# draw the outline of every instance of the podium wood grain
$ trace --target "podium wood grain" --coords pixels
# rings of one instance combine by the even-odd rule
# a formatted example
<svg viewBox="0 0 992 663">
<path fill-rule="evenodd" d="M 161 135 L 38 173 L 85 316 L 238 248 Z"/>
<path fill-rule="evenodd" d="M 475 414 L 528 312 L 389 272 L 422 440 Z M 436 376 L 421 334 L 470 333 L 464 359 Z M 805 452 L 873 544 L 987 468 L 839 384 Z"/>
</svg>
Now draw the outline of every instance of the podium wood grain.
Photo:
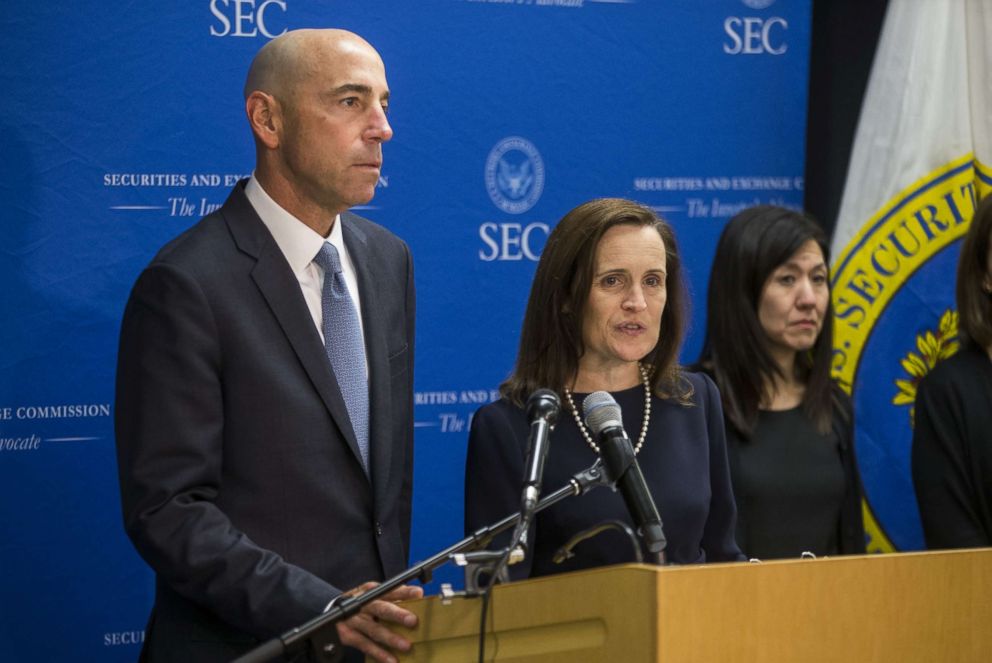
<svg viewBox="0 0 992 663">
<path fill-rule="evenodd" d="M 986 663 L 992 659 L 992 549 L 842 557 L 804 560 L 657 568 L 643 565 L 617 566 L 508 584 L 494 588 L 489 610 L 486 659 L 520 663 L 600 661 L 686 663 L 872 662 L 927 663 Z M 421 618 L 420 628 L 404 632 L 416 644 L 401 661 L 443 663 L 477 662 L 480 599 L 455 598 L 447 606 L 437 596 L 406 604 Z"/>
</svg>

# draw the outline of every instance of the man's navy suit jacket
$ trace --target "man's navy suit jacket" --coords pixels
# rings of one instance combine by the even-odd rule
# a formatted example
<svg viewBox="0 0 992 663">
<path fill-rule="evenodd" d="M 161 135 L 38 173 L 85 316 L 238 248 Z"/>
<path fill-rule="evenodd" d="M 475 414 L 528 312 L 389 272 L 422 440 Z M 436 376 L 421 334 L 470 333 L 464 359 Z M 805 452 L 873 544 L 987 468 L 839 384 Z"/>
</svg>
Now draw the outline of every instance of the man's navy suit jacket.
<svg viewBox="0 0 992 663">
<path fill-rule="evenodd" d="M 369 370 L 371 480 L 363 469 L 345 405 L 298 281 L 278 246 L 246 198 L 242 181 L 221 208 L 164 247 L 137 279 L 123 317 L 117 379 L 116 434 L 125 527 L 138 551 L 156 572 L 156 600 L 146 637 L 144 655 L 151 660 L 191 662 L 228 659 L 319 614 L 334 596 L 362 582 L 396 575 L 406 567 L 410 532 L 413 453 L 412 387 L 415 303 L 411 256 L 406 244 L 378 225 L 349 213 L 340 215 L 344 240 L 357 271 Z"/>
</svg>

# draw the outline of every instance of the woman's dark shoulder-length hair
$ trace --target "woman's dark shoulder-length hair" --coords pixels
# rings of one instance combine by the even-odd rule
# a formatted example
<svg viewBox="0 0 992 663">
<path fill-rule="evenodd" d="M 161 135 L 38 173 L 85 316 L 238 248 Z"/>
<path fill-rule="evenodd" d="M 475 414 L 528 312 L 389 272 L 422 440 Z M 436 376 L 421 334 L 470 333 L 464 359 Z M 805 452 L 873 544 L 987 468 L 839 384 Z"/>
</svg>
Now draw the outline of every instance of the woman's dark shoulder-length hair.
<svg viewBox="0 0 992 663">
<path fill-rule="evenodd" d="M 692 392 L 692 386 L 682 375 L 678 357 L 684 335 L 686 298 L 678 249 L 672 228 L 649 208 L 629 200 L 613 198 L 591 200 L 578 206 L 564 216 L 550 235 L 538 264 L 524 317 L 517 360 L 513 373 L 500 387 L 501 395 L 521 407 L 530 394 L 538 388 L 549 388 L 560 394 L 574 379 L 583 353 L 582 324 L 594 274 L 596 250 L 603 235 L 612 227 L 621 225 L 648 226 L 657 230 L 665 246 L 667 302 L 662 316 L 659 343 L 641 362 L 649 369 L 652 389 L 657 394 L 688 405 Z"/>
<path fill-rule="evenodd" d="M 989 279 L 989 251 L 992 232 L 992 194 L 980 202 L 973 216 L 970 227 L 963 241 L 958 263 L 956 289 L 956 300 L 959 316 L 959 336 L 963 344 L 976 349 L 985 350 L 992 346 L 992 296 Z"/>
<path fill-rule="evenodd" d="M 749 437 L 756 422 L 765 386 L 780 371 L 767 348 L 766 336 L 758 316 L 758 306 L 765 283 L 775 269 L 784 264 L 806 242 L 814 240 L 822 251 L 825 263 L 829 265 L 829 249 L 823 229 L 807 214 L 778 206 L 762 205 L 743 210 L 729 221 L 719 239 L 709 282 L 706 335 L 700 361 L 704 368 L 712 373 L 720 390 L 726 418 L 745 438 Z M 803 402 L 803 409 L 821 432 L 829 431 L 834 408 L 830 364 L 832 349 L 833 310 L 829 299 L 822 329 L 812 349 L 797 356 L 797 369 L 806 386 Z"/>
</svg>

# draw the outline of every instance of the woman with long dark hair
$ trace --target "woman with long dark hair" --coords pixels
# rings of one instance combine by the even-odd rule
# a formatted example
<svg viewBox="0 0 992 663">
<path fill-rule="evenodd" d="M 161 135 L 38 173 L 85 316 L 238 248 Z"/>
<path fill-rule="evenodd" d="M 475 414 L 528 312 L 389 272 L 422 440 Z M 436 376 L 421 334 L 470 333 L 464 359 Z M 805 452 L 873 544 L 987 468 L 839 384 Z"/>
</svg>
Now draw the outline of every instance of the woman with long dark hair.
<svg viewBox="0 0 992 663">
<path fill-rule="evenodd" d="M 962 346 L 958 353 L 938 364 L 919 384 L 915 406 L 915 423 L 912 451 L 912 473 L 927 548 L 985 547 L 992 545 L 992 196 L 988 196 L 978 206 L 962 245 L 957 272 L 956 297 L 959 317 L 957 329 Z"/>
<path fill-rule="evenodd" d="M 738 509 L 737 541 L 747 556 L 765 559 L 798 556 L 807 551 L 819 555 L 865 552 L 860 480 L 855 457 L 850 399 L 832 382 L 830 371 L 833 314 L 830 300 L 827 243 L 820 226 L 804 214 L 783 207 L 759 206 L 744 210 L 728 222 L 718 242 L 709 284 L 706 339 L 700 360 L 701 368 L 712 376 L 720 390 L 725 418 L 733 487 Z"/>
<path fill-rule="evenodd" d="M 528 425 L 523 405 L 538 388 L 552 389 L 560 397 L 563 408 L 552 437 L 542 483 L 547 490 L 557 489 L 598 458 L 597 441 L 580 417 L 583 399 L 591 392 L 609 391 L 620 406 L 624 427 L 631 437 L 638 462 L 665 526 L 668 562 L 687 563 L 743 559 L 733 537 L 734 514 L 719 397 L 711 379 L 682 370 L 678 362 L 686 313 L 679 252 L 671 227 L 645 206 L 623 199 L 601 199 L 587 202 L 568 213 L 551 233 L 537 269 L 525 315 L 516 367 L 500 390 L 502 399 L 481 408 L 472 420 L 465 481 L 465 527 L 470 533 L 518 510 L 527 449 Z M 527 561 L 509 569 L 515 579 L 635 560 L 634 548 L 620 530 L 611 530 L 575 545 L 574 557 L 558 565 L 553 554 L 573 536 L 602 523 L 618 522 L 634 526 L 620 495 L 603 489 L 561 502 L 539 514 L 529 534 Z"/>
</svg>

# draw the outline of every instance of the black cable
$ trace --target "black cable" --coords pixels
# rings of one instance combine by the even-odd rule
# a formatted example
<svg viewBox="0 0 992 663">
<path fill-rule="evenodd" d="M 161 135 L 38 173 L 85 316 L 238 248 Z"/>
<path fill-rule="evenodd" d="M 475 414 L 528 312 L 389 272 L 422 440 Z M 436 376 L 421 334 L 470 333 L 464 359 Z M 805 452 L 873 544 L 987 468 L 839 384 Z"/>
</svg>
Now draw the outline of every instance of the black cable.
<svg viewBox="0 0 992 663">
<path fill-rule="evenodd" d="M 512 536 L 510 543 L 506 548 L 494 567 L 491 575 L 482 593 L 482 607 L 480 621 L 479 650 L 478 661 L 484 663 L 486 620 L 492 590 L 504 569 L 508 567 L 509 560 L 514 550 L 518 548 L 527 535 L 534 514 L 521 513 L 520 518 Z M 494 648 L 494 659 L 496 650 Z"/>
<path fill-rule="evenodd" d="M 492 588 L 496 583 L 502 570 L 506 567 L 510 556 L 513 550 L 519 542 L 520 535 L 514 537 L 514 541 L 507 547 L 497 563 L 482 592 L 482 605 L 480 621 L 479 649 L 478 658 L 478 663 L 484 663 L 486 625 L 486 621 Z M 494 660 L 495 658 L 496 650 L 494 649 Z"/>
</svg>

